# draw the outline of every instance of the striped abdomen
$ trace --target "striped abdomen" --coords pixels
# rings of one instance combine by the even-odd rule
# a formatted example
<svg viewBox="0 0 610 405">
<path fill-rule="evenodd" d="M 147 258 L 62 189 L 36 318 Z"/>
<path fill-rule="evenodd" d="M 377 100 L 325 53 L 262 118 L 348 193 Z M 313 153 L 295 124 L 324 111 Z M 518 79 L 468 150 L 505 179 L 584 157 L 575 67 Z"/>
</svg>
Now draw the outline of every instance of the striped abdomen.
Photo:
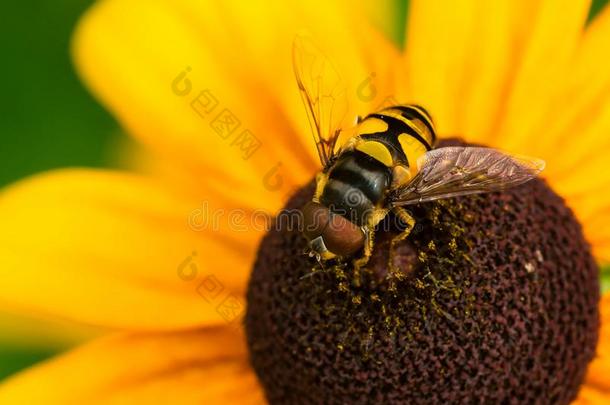
<svg viewBox="0 0 610 405">
<path fill-rule="evenodd" d="M 355 148 L 371 155 L 389 167 L 394 167 L 398 165 L 411 169 L 414 176 L 415 164 L 418 158 L 433 148 L 436 138 L 432 122 L 429 115 L 423 108 L 413 105 L 402 105 L 390 107 L 365 117 L 358 125 L 356 137 Z"/>
<path fill-rule="evenodd" d="M 382 202 L 391 183 L 391 169 L 366 153 L 356 150 L 351 150 L 342 153 L 330 169 L 328 173 L 328 179 L 319 198 L 319 202 L 329 208 L 332 212 L 342 215 L 355 224 L 362 226 L 366 224 L 367 218 L 373 211 Z"/>
<path fill-rule="evenodd" d="M 325 182 L 318 184 L 324 186 L 317 191 L 316 199 L 335 213 L 342 215 L 355 224 L 362 226 L 367 224 L 367 218 L 375 209 L 384 208 L 382 204 L 389 189 L 404 184 L 416 175 L 417 167 L 415 163 L 420 156 L 432 149 L 436 139 L 430 116 L 423 108 L 413 105 L 401 105 L 384 109 L 377 113 L 366 116 L 358 125 L 355 136 L 344 145 L 335 162 L 328 171 Z"/>
</svg>

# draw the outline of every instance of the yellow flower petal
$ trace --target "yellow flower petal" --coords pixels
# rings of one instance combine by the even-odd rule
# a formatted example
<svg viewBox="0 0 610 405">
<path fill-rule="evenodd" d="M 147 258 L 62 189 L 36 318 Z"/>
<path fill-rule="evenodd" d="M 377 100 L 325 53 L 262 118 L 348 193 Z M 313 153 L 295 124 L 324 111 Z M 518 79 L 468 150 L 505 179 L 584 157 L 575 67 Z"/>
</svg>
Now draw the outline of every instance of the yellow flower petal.
<svg viewBox="0 0 610 405">
<path fill-rule="evenodd" d="M 606 293 L 602 298 L 600 302 L 600 315 L 601 325 L 599 338 L 596 356 L 589 366 L 587 376 L 585 381 L 585 385 L 593 387 L 605 393 L 610 401 L 610 381 L 608 377 L 610 374 L 610 294 Z"/>
<path fill-rule="evenodd" d="M 514 26 L 514 12 L 509 4 L 501 1 L 488 2 L 464 1 L 450 3 L 438 1 L 411 1 L 406 38 L 406 70 L 402 87 L 406 93 L 405 98 L 422 105 L 430 111 L 441 135 L 456 135 L 466 131 L 468 136 L 479 136 L 491 125 L 498 104 L 497 100 L 509 72 L 511 62 L 507 53 L 510 43 L 510 31 Z"/>
<path fill-rule="evenodd" d="M 16 184 L 0 194 L 0 222 L 4 226 L 0 238 L 0 305 L 22 311 L 60 316 L 87 323 L 129 328 L 173 328 L 225 322 L 226 313 L 216 308 L 230 294 L 233 304 L 244 290 L 259 235 L 248 227 L 246 211 L 240 214 L 240 233 L 232 230 L 224 217 L 216 224 L 203 222 L 203 214 L 209 218 L 221 209 L 226 213 L 231 206 L 223 206 L 218 202 L 191 200 L 150 180 L 134 175 L 92 170 L 66 170 L 42 175 Z M 189 224 L 189 217 L 194 211 L 201 210 L 200 220 Z M 218 293 L 212 300 L 205 292 Z"/>
<path fill-rule="evenodd" d="M 572 405 L 607 405 L 610 401 L 610 394 L 604 392 L 596 389 L 592 387 L 584 385 L 580 390 L 576 399 L 572 403 Z"/>
<path fill-rule="evenodd" d="M 498 143 L 510 150 L 514 150 L 515 146 L 526 143 L 535 144 L 535 139 L 540 135 L 538 131 L 540 122 L 545 120 L 554 100 L 565 85 L 565 78 L 571 74 L 571 61 L 583 32 L 590 7 L 590 0 L 578 0 L 563 2 L 552 0 L 542 0 L 537 8 L 529 9 L 527 13 L 533 15 L 532 29 L 525 41 L 522 55 L 518 62 L 516 72 L 512 78 L 510 92 L 507 96 L 497 128 Z M 521 149 L 521 153 L 531 153 L 531 148 Z"/>
<path fill-rule="evenodd" d="M 73 46 L 75 62 L 84 80 L 107 107 L 126 127 L 127 131 L 159 153 L 169 157 L 200 181 L 200 188 L 216 187 L 234 195 L 236 189 L 253 201 L 271 201 L 274 209 L 279 208 L 284 200 L 277 195 L 280 188 L 283 197 L 311 178 L 319 165 L 306 116 L 293 75 L 291 49 L 294 34 L 306 29 L 322 42 L 330 57 L 346 68 L 339 70 L 360 83 L 376 71 L 378 99 L 390 93 L 391 76 L 385 73 L 393 64 L 389 60 L 397 55 L 382 37 L 372 34 L 367 25 L 356 19 L 357 7 L 347 7 L 345 3 L 314 1 L 295 4 L 278 1 L 267 2 L 264 7 L 254 3 L 178 1 L 104 0 L 97 3 L 83 18 L 76 32 Z M 379 49 L 389 50 L 381 57 L 369 60 L 360 43 L 379 44 Z M 265 178 L 277 167 L 281 168 L 281 181 Z M 235 125 L 222 125 L 226 118 L 234 120 Z M 260 148 L 247 148 L 259 142 Z M 355 36 L 367 41 L 354 40 Z"/>
<path fill-rule="evenodd" d="M 0 386 L 0 403 L 43 404 L 114 403 L 135 403 L 158 404 L 165 403 L 194 404 L 226 404 L 230 403 L 257 404 L 264 403 L 262 391 L 259 387 L 254 374 L 249 368 L 243 335 L 240 331 L 227 328 L 220 328 L 160 334 L 120 334 L 100 339 L 15 376 Z"/>
<path fill-rule="evenodd" d="M 579 171 L 574 169 L 600 153 L 599 147 L 610 148 L 610 141 L 606 135 L 610 124 L 610 59 L 607 55 L 610 48 L 610 8 L 606 7 L 585 30 L 578 43 L 577 48 L 570 59 L 566 74 L 558 82 L 554 102 L 537 129 L 536 143 L 524 139 L 524 143 L 531 144 L 532 152 L 543 153 L 550 151 L 560 150 L 560 158 L 548 168 L 550 173 L 564 175 Z"/>
<path fill-rule="evenodd" d="M 494 139 L 499 129 L 513 136 L 521 136 L 522 130 L 532 125 L 532 121 L 548 103 L 550 95 L 548 79 L 557 79 L 564 73 L 565 63 L 576 42 L 588 10 L 587 0 L 559 3 L 552 0 L 532 1 L 505 1 L 483 2 L 474 0 L 450 3 L 435 1 L 413 1 L 410 9 L 407 39 L 406 76 L 406 90 L 409 98 L 429 108 L 442 135 L 461 135 L 472 141 L 483 142 L 497 146 L 500 139 Z"/>
<path fill-rule="evenodd" d="M 106 331 L 101 328 L 97 328 L 86 325 L 76 325 L 63 319 L 48 317 L 37 316 L 35 317 L 12 313 L 0 309 L 0 329 L 2 333 L 0 337 L 0 345 L 4 345 L 24 347 L 34 347 L 60 349 L 74 346 L 99 335 Z"/>
<path fill-rule="evenodd" d="M 308 181 L 314 161 L 301 150 L 296 155 L 288 145 L 298 144 L 298 138 L 275 103 L 268 97 L 262 84 L 251 79 L 251 60 L 240 58 L 242 49 L 233 46 L 225 47 L 219 42 L 232 36 L 221 5 L 208 2 L 202 11 L 210 20 L 198 21 L 186 5 L 179 2 L 130 0 L 126 1 L 105 0 L 94 5 L 81 21 L 74 38 L 74 59 L 84 80 L 123 124 L 127 131 L 159 153 L 168 157 L 198 178 L 203 188 L 228 186 L 230 190 L 238 189 L 259 201 L 268 199 L 270 191 L 263 187 L 263 175 L 281 160 L 291 161 L 291 170 L 284 173 L 284 187 Z M 228 62 L 232 57 L 240 68 L 240 73 Z M 232 55 L 218 54 L 218 47 Z M 216 37 L 208 37 L 207 32 L 214 32 Z M 222 124 L 227 120 L 233 120 L 231 125 Z"/>
<path fill-rule="evenodd" d="M 574 196 L 566 195 L 567 204 L 571 206 L 583 227 L 583 231 L 587 240 L 591 244 L 594 256 L 602 263 L 606 263 L 610 262 L 610 202 L 607 202 L 603 191 L 598 191 L 595 195 L 585 194 Z"/>
<path fill-rule="evenodd" d="M 607 135 L 610 131 L 610 60 L 607 56 L 610 49 L 610 8 L 606 8 L 586 30 L 579 43 L 578 48 L 571 59 L 567 74 L 562 78 L 556 98 L 537 132 L 536 141 L 524 140 L 520 149 L 547 159 L 547 168 L 544 173 L 555 190 L 564 196 L 582 223 L 588 240 L 592 243 L 595 255 L 601 260 L 610 262 L 610 211 L 610 205 L 605 191 L 610 185 L 610 173 L 607 169 L 607 156 L 610 151 L 610 139 Z"/>
</svg>

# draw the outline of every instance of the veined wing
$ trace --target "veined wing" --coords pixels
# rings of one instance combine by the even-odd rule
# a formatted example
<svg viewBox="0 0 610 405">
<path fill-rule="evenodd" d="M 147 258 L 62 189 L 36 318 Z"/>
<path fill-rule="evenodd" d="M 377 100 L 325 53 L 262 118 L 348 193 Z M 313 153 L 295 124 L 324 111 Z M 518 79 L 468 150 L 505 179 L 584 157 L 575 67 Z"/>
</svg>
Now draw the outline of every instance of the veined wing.
<svg viewBox="0 0 610 405">
<path fill-rule="evenodd" d="M 294 39 L 293 50 L 293 66 L 299 90 L 306 108 L 311 128 L 322 165 L 327 168 L 335 153 L 335 146 L 341 130 L 341 125 L 347 113 L 347 93 L 345 84 L 338 72 L 330 61 L 314 43 L 308 37 L 298 36 Z"/>
<path fill-rule="evenodd" d="M 545 162 L 539 159 L 525 156 L 511 154 L 490 148 L 474 147 L 446 147 L 429 151 L 418 160 L 418 173 L 408 184 L 397 190 L 390 198 L 390 205 L 395 206 L 412 204 L 446 198 L 481 193 L 497 191 L 522 184 L 536 177 L 545 168 Z"/>
</svg>

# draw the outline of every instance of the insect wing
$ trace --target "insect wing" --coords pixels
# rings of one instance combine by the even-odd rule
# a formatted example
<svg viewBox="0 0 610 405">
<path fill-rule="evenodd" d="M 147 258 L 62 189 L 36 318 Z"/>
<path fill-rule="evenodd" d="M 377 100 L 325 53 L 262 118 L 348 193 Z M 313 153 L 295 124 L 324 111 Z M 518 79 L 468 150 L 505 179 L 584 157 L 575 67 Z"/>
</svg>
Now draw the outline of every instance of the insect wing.
<svg viewBox="0 0 610 405">
<path fill-rule="evenodd" d="M 477 147 L 446 147 L 429 151 L 418 160 L 418 173 L 411 182 L 395 192 L 391 199 L 391 206 L 398 206 L 412 204 L 446 198 L 481 193 L 498 191 L 525 183 L 538 175 L 545 167 L 545 161 L 535 158 L 511 154 L 494 149 Z"/>
<path fill-rule="evenodd" d="M 293 45 L 293 66 L 299 90 L 306 108 L 311 128 L 322 165 L 326 168 L 334 156 L 336 143 L 340 133 L 342 123 L 346 116 L 348 111 L 346 86 L 338 72 L 331 62 L 313 42 L 308 37 L 296 36 Z"/>
</svg>

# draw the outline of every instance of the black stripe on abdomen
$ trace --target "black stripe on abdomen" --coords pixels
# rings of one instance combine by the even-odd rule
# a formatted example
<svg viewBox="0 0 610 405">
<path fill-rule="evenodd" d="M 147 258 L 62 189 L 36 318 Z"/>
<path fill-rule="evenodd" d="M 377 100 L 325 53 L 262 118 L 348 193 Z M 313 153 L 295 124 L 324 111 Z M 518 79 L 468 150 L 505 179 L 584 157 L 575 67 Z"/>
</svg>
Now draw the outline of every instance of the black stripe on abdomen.
<svg viewBox="0 0 610 405">
<path fill-rule="evenodd" d="M 365 225 L 367 217 L 375 207 L 379 203 L 385 198 L 385 194 L 391 182 L 391 174 L 389 168 L 363 152 L 355 150 L 343 153 L 329 171 L 329 178 L 320 198 L 320 202 L 332 211 L 345 217 L 352 222 L 359 225 Z"/>
<path fill-rule="evenodd" d="M 398 140 L 398 136 L 405 133 L 411 136 L 423 144 L 427 151 L 431 151 L 432 147 L 420 134 L 404 122 L 397 118 L 381 114 L 370 114 L 369 117 L 373 117 L 385 121 L 388 125 L 388 130 L 383 133 L 371 134 L 362 136 L 363 139 L 373 139 L 381 141 L 385 138 L 387 142 L 391 142 L 402 151 L 402 148 Z M 385 136 L 378 136 L 383 135 Z"/>
<path fill-rule="evenodd" d="M 426 127 L 430 133 L 432 137 L 432 144 L 436 143 L 436 135 L 431 123 L 429 116 L 426 110 L 422 107 L 418 105 L 413 105 L 416 107 L 426 112 L 426 116 L 416 109 L 410 106 L 400 105 L 396 105 L 389 108 L 401 111 L 401 115 L 407 119 L 418 119 L 423 122 Z"/>
<path fill-rule="evenodd" d="M 384 196 L 385 191 L 390 182 L 388 168 L 372 157 L 358 150 L 345 152 L 329 172 L 329 180 L 336 180 L 350 185 L 362 191 L 371 202 L 375 204 L 379 202 Z"/>
<path fill-rule="evenodd" d="M 346 218 L 351 222 L 360 226 L 366 225 L 367 218 L 373 211 L 375 206 L 360 189 L 356 188 L 349 184 L 336 180 L 329 180 L 320 198 L 320 203 L 329 208 L 331 212 L 342 216 Z"/>
</svg>

